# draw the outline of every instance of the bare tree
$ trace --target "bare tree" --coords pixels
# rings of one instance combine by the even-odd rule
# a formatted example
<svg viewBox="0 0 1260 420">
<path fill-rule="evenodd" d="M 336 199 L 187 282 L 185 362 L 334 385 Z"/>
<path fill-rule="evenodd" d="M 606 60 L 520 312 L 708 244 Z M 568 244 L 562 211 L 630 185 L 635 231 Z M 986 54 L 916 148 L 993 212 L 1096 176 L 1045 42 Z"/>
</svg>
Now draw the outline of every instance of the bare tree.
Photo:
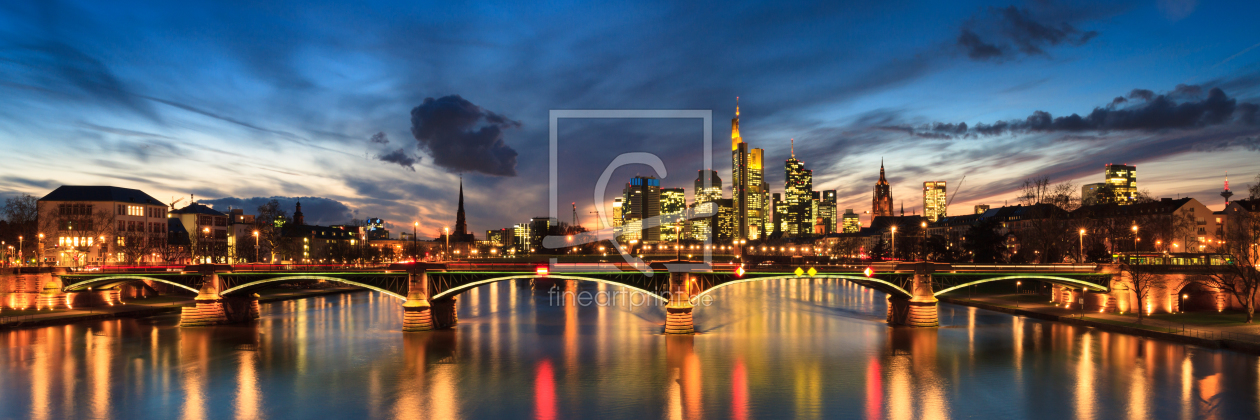
<svg viewBox="0 0 1260 420">
<path fill-rule="evenodd" d="M 9 237 L 4 239 L 10 243 L 18 243 L 24 241 L 28 244 L 35 245 L 38 231 L 37 219 L 38 221 L 37 198 L 27 193 L 16 197 L 7 198 L 0 213 L 9 224 Z M 37 246 L 24 247 L 18 246 L 22 249 L 16 251 L 24 255 L 19 255 L 19 260 L 24 260 L 27 255 L 31 255 L 36 250 Z"/>
<path fill-rule="evenodd" d="M 274 262 L 279 254 L 288 253 L 290 240 L 284 236 L 284 226 L 288 221 L 287 212 L 282 209 L 278 201 L 274 199 L 258 207 L 258 213 L 255 219 L 255 228 L 259 233 L 258 243 L 261 248 L 260 252 L 270 255 L 269 260 Z"/>
<path fill-rule="evenodd" d="M 1121 269 L 1123 274 L 1127 275 L 1129 285 L 1137 296 L 1138 300 L 1137 317 L 1138 315 L 1138 324 L 1142 322 L 1145 312 L 1151 310 L 1142 306 L 1147 304 L 1152 295 L 1155 291 L 1164 289 L 1166 277 L 1153 272 L 1150 266 L 1137 264 L 1133 259 L 1121 265 Z"/>
<path fill-rule="evenodd" d="M 1257 174 L 1255 178 L 1255 184 L 1250 185 L 1248 189 L 1249 191 L 1249 199 L 1253 200 L 1260 199 L 1260 174 Z"/>
<path fill-rule="evenodd" d="M 1250 212 L 1232 204 L 1227 210 L 1230 226 L 1224 231 L 1225 237 L 1216 243 L 1215 253 L 1228 255 L 1230 259 L 1226 264 L 1210 265 L 1210 274 L 1201 278 L 1200 282 L 1207 286 L 1229 294 L 1245 307 L 1247 324 L 1253 322 L 1257 296 L 1260 291 L 1260 273 L 1256 268 L 1260 261 L 1260 252 L 1256 245 L 1260 240 L 1260 220 Z"/>
</svg>

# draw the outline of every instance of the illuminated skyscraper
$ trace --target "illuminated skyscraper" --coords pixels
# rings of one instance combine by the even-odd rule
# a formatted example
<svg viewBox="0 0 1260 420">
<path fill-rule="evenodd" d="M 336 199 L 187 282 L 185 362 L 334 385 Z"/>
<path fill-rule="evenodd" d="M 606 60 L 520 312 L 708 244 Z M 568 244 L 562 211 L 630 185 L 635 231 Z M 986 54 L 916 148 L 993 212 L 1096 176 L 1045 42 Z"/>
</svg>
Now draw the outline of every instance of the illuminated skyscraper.
<svg viewBox="0 0 1260 420">
<path fill-rule="evenodd" d="M 739 108 L 737 103 L 735 116 L 732 120 L 731 138 L 732 144 L 732 205 L 736 225 L 735 230 L 736 237 L 747 237 L 746 222 L 748 214 L 749 173 L 748 160 L 749 156 L 747 143 L 743 142 L 739 130 Z"/>
<path fill-rule="evenodd" d="M 933 222 L 937 221 L 941 218 L 946 216 L 947 208 L 947 198 L 946 181 L 928 181 L 923 183 L 923 194 L 924 216 L 929 220 Z"/>
<path fill-rule="evenodd" d="M 789 236 L 793 236 L 810 233 L 814 224 L 811 201 L 813 197 L 812 184 L 812 170 L 805 169 L 804 163 L 796 158 L 794 152 L 794 139 L 793 139 L 791 156 L 785 163 L 785 184 L 784 199 L 786 208 L 784 234 Z"/>
<path fill-rule="evenodd" d="M 699 170 L 697 179 L 695 181 L 693 203 L 698 204 L 711 201 L 722 198 L 722 181 L 716 170 Z M 706 187 L 706 181 L 705 176 L 707 172 L 709 177 L 708 182 L 708 187 Z"/>
<path fill-rule="evenodd" d="M 1131 204 L 1135 202 L 1137 193 L 1136 166 L 1132 166 L 1117 164 L 1108 164 L 1105 168 L 1106 187 L 1110 190 L 1110 194 L 1103 194 L 1100 201 L 1104 203 L 1115 203 L 1123 205 Z"/>
<path fill-rule="evenodd" d="M 660 182 L 658 178 L 650 177 L 635 177 L 630 180 L 623 191 L 623 236 L 625 240 L 639 239 L 645 242 L 655 242 L 660 240 L 660 222 L 651 220 L 660 215 Z"/>
<path fill-rule="evenodd" d="M 871 213 L 873 217 L 888 216 L 893 216 L 892 205 L 892 199 L 890 191 L 890 186 L 885 177 L 885 169 L 881 160 L 880 176 L 873 190 L 873 204 Z"/>
<path fill-rule="evenodd" d="M 772 217 L 774 229 L 770 233 L 778 232 L 782 233 L 788 230 L 786 215 L 788 211 L 786 203 L 782 198 L 781 193 L 772 193 L 772 199 L 773 213 Z"/>
<path fill-rule="evenodd" d="M 624 213 L 623 204 L 624 197 L 616 197 L 614 199 L 612 213 L 612 222 L 614 227 L 621 227 L 623 224 L 623 211 Z"/>
<path fill-rule="evenodd" d="M 745 225 L 743 237 L 750 239 L 758 239 L 764 222 L 766 202 L 765 201 L 767 186 L 764 181 L 763 160 L 764 149 L 755 148 L 750 151 L 747 161 L 748 187 L 746 197 L 746 217 L 744 221 Z"/>
<path fill-rule="evenodd" d="M 853 209 L 847 209 L 843 216 L 842 233 L 856 233 L 860 231 L 861 225 L 860 216 L 853 211 Z"/>
<path fill-rule="evenodd" d="M 820 192 L 821 194 L 814 217 L 817 219 L 823 219 L 825 227 L 821 233 L 826 234 L 838 231 L 838 226 L 840 222 L 837 217 L 837 194 L 836 190 L 825 190 Z"/>
<path fill-rule="evenodd" d="M 685 196 L 685 192 L 683 188 L 662 188 L 660 191 L 660 208 L 663 227 L 660 234 L 663 241 L 672 241 L 676 240 L 676 232 L 674 225 L 685 219 L 686 203 Z"/>
</svg>

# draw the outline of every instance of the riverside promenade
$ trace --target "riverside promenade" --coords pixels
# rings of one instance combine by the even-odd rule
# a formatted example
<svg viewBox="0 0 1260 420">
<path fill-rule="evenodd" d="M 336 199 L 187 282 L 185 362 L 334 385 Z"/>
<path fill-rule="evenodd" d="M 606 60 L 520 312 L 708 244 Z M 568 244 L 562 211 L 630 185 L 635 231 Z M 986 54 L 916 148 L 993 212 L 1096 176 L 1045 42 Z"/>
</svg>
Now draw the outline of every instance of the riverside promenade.
<svg viewBox="0 0 1260 420">
<path fill-rule="evenodd" d="M 1090 327 L 1110 331 L 1217 349 L 1227 349 L 1260 355 L 1260 316 L 1251 324 L 1245 324 L 1245 314 L 1237 312 L 1214 313 L 1202 312 L 1192 312 L 1173 314 L 1161 314 L 1145 317 L 1140 322 L 1135 314 L 1104 313 L 1096 311 L 1083 311 L 1078 308 L 1064 308 L 1049 301 L 1049 296 L 1038 294 L 979 294 L 970 296 L 965 292 L 938 297 L 941 302 L 974 307 L 1028 317 Z"/>
<path fill-rule="evenodd" d="M 182 307 L 195 305 L 193 296 L 159 296 L 153 298 L 130 300 L 117 305 L 100 305 L 80 308 L 38 311 L 34 310 L 8 310 L 0 311 L 0 330 L 61 325 L 105 319 L 127 317 L 141 317 L 172 313 L 180 313 Z M 264 303 L 343 293 L 368 291 L 364 288 L 349 286 L 340 286 L 314 289 L 290 289 L 278 288 L 259 291 L 259 302 Z"/>
</svg>

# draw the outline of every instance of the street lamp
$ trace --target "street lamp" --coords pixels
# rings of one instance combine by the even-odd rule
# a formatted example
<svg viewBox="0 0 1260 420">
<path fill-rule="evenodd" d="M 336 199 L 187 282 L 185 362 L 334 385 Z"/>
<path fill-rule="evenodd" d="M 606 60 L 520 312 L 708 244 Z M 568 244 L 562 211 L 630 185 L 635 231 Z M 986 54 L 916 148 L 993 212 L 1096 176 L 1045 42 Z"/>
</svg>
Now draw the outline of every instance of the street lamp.
<svg viewBox="0 0 1260 420">
<path fill-rule="evenodd" d="M 23 253 L 23 245 L 24 237 L 20 235 L 19 236 L 19 241 L 18 256 L 19 264 L 24 266 Z"/>
<path fill-rule="evenodd" d="M 921 252 L 923 261 L 927 261 L 926 257 L 927 255 L 926 243 L 927 233 L 926 229 L 927 225 L 926 221 L 921 221 L 921 225 L 920 225 L 923 237 L 923 242 L 921 245 Z"/>
<path fill-rule="evenodd" d="M 210 227 L 203 228 L 204 240 L 205 244 L 203 246 L 206 252 L 206 254 L 209 254 L 208 249 L 209 251 L 209 245 L 210 229 Z"/>
<path fill-rule="evenodd" d="M 418 222 L 413 222 L 413 263 L 416 262 L 416 258 L 418 254 Z M 449 244 L 449 238 L 448 241 Z"/>
<path fill-rule="evenodd" d="M 1137 225 L 1133 225 L 1131 228 L 1134 234 L 1134 253 L 1138 252 L 1137 251 L 1137 244 L 1138 240 L 1137 233 L 1139 229 Z"/>
<path fill-rule="evenodd" d="M 1080 246 L 1080 262 L 1084 262 L 1085 261 L 1084 256 L 1083 241 L 1083 237 L 1086 233 L 1086 229 L 1081 228 L 1079 232 Z"/>
<path fill-rule="evenodd" d="M 258 230 L 254 230 L 252 234 L 255 238 L 256 241 L 255 246 L 255 263 L 259 262 L 260 237 L 260 233 Z"/>
<path fill-rule="evenodd" d="M 897 226 L 893 226 L 892 228 L 891 226 L 891 241 L 892 255 L 892 259 L 895 260 L 896 258 L 895 235 L 897 230 Z"/>
<path fill-rule="evenodd" d="M 448 256 L 449 256 L 450 252 L 449 243 L 449 227 L 445 227 L 443 228 L 445 239 L 445 247 L 444 254 Z"/>
<path fill-rule="evenodd" d="M 44 238 L 44 234 L 39 232 L 38 237 L 39 240 L 37 244 L 37 266 L 42 265 L 43 261 L 43 251 L 42 242 Z"/>
</svg>

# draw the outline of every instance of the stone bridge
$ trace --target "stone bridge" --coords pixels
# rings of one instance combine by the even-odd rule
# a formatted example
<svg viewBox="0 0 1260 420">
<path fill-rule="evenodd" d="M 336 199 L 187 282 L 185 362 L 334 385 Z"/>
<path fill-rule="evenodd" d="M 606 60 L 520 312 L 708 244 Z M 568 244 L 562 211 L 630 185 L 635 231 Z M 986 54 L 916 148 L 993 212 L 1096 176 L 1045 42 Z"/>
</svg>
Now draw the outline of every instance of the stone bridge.
<svg viewBox="0 0 1260 420">
<path fill-rule="evenodd" d="M 638 268 L 591 264 L 559 266 L 516 264 L 468 266 L 429 263 L 395 264 L 383 269 L 319 271 L 235 271 L 232 266 L 216 265 L 189 266 L 181 272 L 61 274 L 62 293 L 109 292 L 128 282 L 160 283 L 197 294 L 195 306 L 183 308 L 181 326 L 198 326 L 247 321 L 258 317 L 258 302 L 254 291 L 276 283 L 303 281 L 332 281 L 374 290 L 401 300 L 404 313 L 403 331 L 422 331 L 455 326 L 457 296 L 465 291 L 491 282 L 544 278 L 607 283 L 646 294 L 664 303 L 667 311 L 666 334 L 693 334 L 692 311 L 705 296 L 729 285 L 757 281 L 799 278 L 843 279 L 887 293 L 889 324 L 928 327 L 937 326 L 936 296 L 961 288 L 987 282 L 1015 279 L 1046 281 L 1065 288 L 1109 292 L 1113 274 L 1102 273 L 1096 265 L 995 266 L 929 263 L 891 263 L 865 267 L 803 266 L 792 269 L 757 269 L 746 271 L 733 267 L 717 267 L 686 261 L 671 261 Z"/>
</svg>

